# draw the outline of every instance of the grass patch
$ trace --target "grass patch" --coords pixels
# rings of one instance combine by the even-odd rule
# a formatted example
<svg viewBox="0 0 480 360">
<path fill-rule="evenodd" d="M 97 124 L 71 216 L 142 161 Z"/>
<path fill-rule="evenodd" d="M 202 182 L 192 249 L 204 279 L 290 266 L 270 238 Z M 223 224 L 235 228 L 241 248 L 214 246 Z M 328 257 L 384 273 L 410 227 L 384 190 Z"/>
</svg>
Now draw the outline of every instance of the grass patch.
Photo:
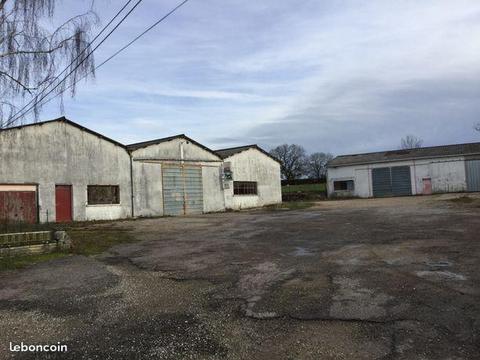
<svg viewBox="0 0 480 360">
<path fill-rule="evenodd" d="M 23 255 L 8 257 L 0 258 L 0 271 L 9 270 L 13 270 L 18 269 L 41 262 L 52 260 L 63 257 L 68 256 L 67 252 L 56 251 L 51 253 L 41 254 Z"/>
<path fill-rule="evenodd" d="M 467 196 L 463 196 L 455 198 L 446 200 L 455 203 L 468 204 L 472 203 L 476 200 L 472 198 Z"/>
<path fill-rule="evenodd" d="M 271 210 L 300 210 L 309 208 L 313 206 L 314 204 L 313 202 L 303 201 L 292 201 L 290 202 L 286 202 L 279 204 L 272 205 L 265 207 Z"/>
<path fill-rule="evenodd" d="M 135 240 L 130 234 L 129 230 L 124 230 L 113 228 L 103 227 L 105 228 L 73 228 L 66 231 L 72 240 L 72 245 L 71 252 L 75 254 L 89 256 L 98 254 L 103 252 L 115 245 L 131 242 Z"/>
<path fill-rule="evenodd" d="M 69 228 L 68 225 L 62 227 L 68 234 L 73 242 L 70 251 L 56 251 L 44 254 L 19 255 L 8 257 L 0 258 L 0 271 L 19 269 L 30 265 L 67 256 L 71 254 L 90 256 L 102 253 L 115 245 L 135 241 L 135 239 L 131 234 L 129 229 L 119 229 L 111 227 L 79 227 L 78 223 Z"/>
<path fill-rule="evenodd" d="M 324 183 L 317 183 L 315 184 L 306 184 L 292 185 L 288 185 L 282 186 L 282 193 L 288 194 L 289 193 L 299 192 L 310 193 L 321 193 L 325 192 L 326 188 L 326 184 Z"/>
</svg>

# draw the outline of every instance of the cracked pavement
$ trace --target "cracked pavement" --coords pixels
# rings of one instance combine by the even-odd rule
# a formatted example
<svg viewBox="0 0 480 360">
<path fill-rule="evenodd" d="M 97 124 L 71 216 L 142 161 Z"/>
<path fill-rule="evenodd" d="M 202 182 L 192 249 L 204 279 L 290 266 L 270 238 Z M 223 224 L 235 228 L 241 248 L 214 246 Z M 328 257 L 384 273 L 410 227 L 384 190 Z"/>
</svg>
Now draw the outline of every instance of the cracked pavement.
<svg viewBox="0 0 480 360">
<path fill-rule="evenodd" d="M 450 204 L 436 198 L 412 198 L 324 202 L 308 210 L 292 211 L 260 210 L 236 213 L 223 213 L 181 218 L 164 218 L 117 222 L 110 226 L 130 229 L 140 241 L 117 246 L 96 257 L 70 256 L 19 270 L 0 273 L 0 358 L 9 358 L 8 343 L 66 343 L 69 351 L 63 354 L 37 355 L 16 353 L 14 358 L 122 359 L 369 359 L 476 359 L 480 351 L 480 207 Z"/>
</svg>

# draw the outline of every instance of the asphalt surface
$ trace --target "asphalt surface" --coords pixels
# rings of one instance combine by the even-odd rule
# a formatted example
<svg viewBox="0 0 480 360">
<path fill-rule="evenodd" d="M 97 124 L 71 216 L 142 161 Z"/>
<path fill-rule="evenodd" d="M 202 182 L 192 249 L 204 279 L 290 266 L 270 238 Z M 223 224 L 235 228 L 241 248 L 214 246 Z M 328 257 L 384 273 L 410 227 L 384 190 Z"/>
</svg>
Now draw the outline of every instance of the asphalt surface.
<svg viewBox="0 0 480 360">
<path fill-rule="evenodd" d="M 112 226 L 133 229 L 133 235 L 141 241 L 112 248 L 109 252 L 93 257 L 72 256 L 32 266 L 25 269 L 0 273 L 0 358 L 105 359 L 468 359 L 479 359 L 480 348 L 480 199 L 467 203 L 446 201 L 443 197 L 325 202 L 312 209 L 293 211 L 257 211 L 215 214 L 182 218 L 165 218 L 118 222 Z M 23 342 L 27 344 L 67 344 L 67 353 L 11 353 L 8 344 Z"/>
</svg>

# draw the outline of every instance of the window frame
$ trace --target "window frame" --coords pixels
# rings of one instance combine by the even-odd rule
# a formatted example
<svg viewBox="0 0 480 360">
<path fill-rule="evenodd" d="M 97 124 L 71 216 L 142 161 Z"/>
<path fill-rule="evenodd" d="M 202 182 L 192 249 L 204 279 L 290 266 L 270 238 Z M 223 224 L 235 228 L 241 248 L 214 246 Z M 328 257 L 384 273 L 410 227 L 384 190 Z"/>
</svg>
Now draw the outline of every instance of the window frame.
<svg viewBox="0 0 480 360">
<path fill-rule="evenodd" d="M 333 183 L 333 188 L 334 192 L 353 192 L 355 189 L 355 183 L 353 179 L 347 179 L 345 180 L 334 180 Z M 336 185 L 338 183 L 345 183 L 345 188 L 337 188 Z M 349 187 L 348 183 L 351 183 L 351 187 Z"/>
<path fill-rule="evenodd" d="M 115 205 L 119 205 L 121 204 L 120 191 L 120 186 L 118 185 L 101 185 L 93 184 L 91 185 L 87 185 L 87 206 L 104 206 Z M 90 191 L 93 188 L 112 188 L 116 189 L 114 196 L 115 196 L 114 202 L 97 202 L 99 201 L 92 202 Z"/>
<path fill-rule="evenodd" d="M 233 181 L 233 195 L 236 196 L 258 196 L 258 182 L 256 181 Z"/>
</svg>

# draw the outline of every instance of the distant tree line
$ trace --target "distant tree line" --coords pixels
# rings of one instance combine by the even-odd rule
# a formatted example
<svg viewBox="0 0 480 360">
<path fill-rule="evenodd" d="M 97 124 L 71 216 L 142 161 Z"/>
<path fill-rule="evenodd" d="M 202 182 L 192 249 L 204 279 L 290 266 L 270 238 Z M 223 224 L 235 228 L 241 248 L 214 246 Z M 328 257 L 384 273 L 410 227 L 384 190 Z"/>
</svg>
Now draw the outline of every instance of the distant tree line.
<svg viewBox="0 0 480 360">
<path fill-rule="evenodd" d="M 282 178 L 288 182 L 294 181 L 300 179 L 310 179 L 314 181 L 320 181 L 325 179 L 327 170 L 327 162 L 334 158 L 331 153 L 316 152 L 308 155 L 306 151 L 302 146 L 295 144 L 282 144 L 270 150 L 270 154 L 280 161 L 281 165 L 281 172 Z"/>
<path fill-rule="evenodd" d="M 325 181 L 327 171 L 327 163 L 335 157 L 331 153 L 317 152 L 308 155 L 306 151 L 301 145 L 293 144 L 282 144 L 270 150 L 271 155 L 280 161 L 281 165 L 281 172 L 283 183 L 293 184 L 299 182 L 303 183 L 308 181 L 315 182 Z M 407 135 L 401 139 L 400 149 L 409 149 L 420 148 L 423 143 L 422 139 L 414 135 Z M 480 131 L 480 123 L 477 130 Z"/>
</svg>

